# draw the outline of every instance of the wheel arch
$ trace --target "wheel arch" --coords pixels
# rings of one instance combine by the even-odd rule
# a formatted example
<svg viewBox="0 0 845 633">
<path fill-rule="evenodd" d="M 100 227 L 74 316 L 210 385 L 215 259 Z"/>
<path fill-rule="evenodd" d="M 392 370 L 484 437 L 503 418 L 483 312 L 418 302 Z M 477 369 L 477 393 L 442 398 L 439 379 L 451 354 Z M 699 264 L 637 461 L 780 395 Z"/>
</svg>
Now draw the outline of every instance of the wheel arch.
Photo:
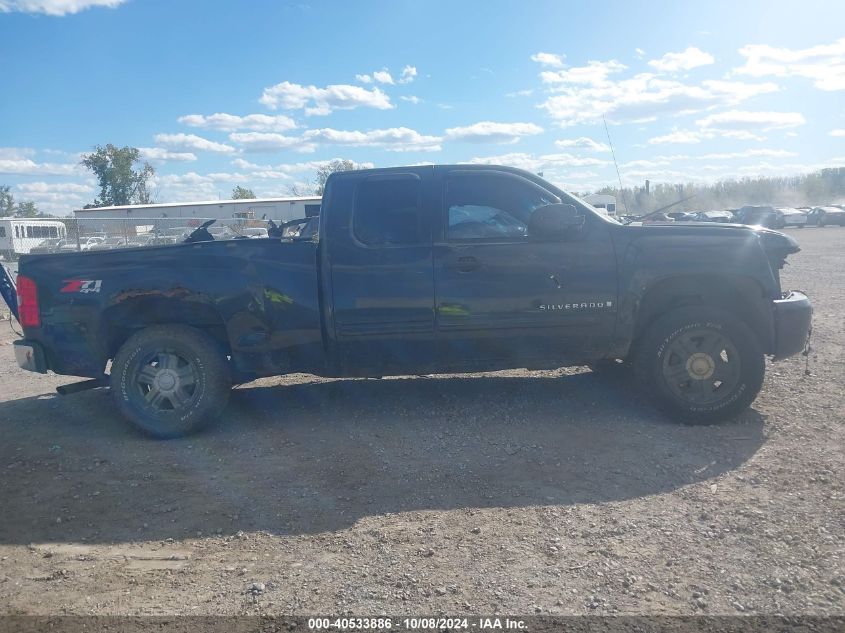
<svg viewBox="0 0 845 633">
<path fill-rule="evenodd" d="M 136 332 L 147 327 L 159 325 L 182 325 L 195 328 L 209 335 L 226 355 L 231 352 L 225 323 L 219 312 L 211 305 L 204 302 L 164 297 L 145 297 L 126 301 L 108 308 L 103 313 L 100 320 L 100 341 L 102 341 L 102 350 L 106 358 L 113 358 L 125 341 Z"/>
<path fill-rule="evenodd" d="M 774 327 L 771 301 L 762 285 L 752 277 L 726 274 L 698 274 L 665 277 L 653 283 L 647 288 L 638 302 L 634 324 L 632 341 L 636 342 L 653 322 L 662 315 L 676 308 L 700 306 L 722 309 L 738 317 L 755 333 L 762 348 L 768 353 L 773 349 Z"/>
</svg>

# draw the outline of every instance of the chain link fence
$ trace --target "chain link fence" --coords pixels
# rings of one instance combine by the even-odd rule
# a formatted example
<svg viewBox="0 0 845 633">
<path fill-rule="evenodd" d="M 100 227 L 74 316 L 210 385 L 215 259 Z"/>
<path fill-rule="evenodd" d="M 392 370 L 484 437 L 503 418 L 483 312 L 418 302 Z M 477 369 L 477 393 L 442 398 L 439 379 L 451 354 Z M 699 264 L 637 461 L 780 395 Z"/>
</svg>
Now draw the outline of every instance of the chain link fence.
<svg viewBox="0 0 845 633">
<path fill-rule="evenodd" d="M 161 217 L 75 218 L 48 219 L 0 218 L 0 258 L 6 262 L 15 261 L 22 255 L 139 248 L 183 243 L 188 236 L 210 220 L 215 221 L 205 229 L 214 240 L 254 238 L 266 238 L 272 236 L 294 237 L 315 232 L 316 218 L 310 218 L 308 222 L 289 223 L 278 226 L 269 220 L 246 218 L 215 218 L 207 217 L 173 218 Z"/>
</svg>

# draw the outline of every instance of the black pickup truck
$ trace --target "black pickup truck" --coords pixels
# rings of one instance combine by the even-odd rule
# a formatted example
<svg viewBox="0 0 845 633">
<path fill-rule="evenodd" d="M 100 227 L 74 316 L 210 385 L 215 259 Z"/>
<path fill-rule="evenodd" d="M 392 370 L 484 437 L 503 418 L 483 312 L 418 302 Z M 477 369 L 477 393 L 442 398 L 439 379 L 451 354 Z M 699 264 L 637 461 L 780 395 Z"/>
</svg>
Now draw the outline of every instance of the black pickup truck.
<svg viewBox="0 0 845 633">
<path fill-rule="evenodd" d="M 623 225 L 531 173 L 505 167 L 456 165 L 377 169 L 333 174 L 326 185 L 316 234 L 309 237 L 206 241 L 150 248 L 21 257 L 16 296 L 24 338 L 14 343 L 18 364 L 26 370 L 89 377 L 88 386 L 110 384 L 117 406 L 136 425 L 159 438 L 187 434 L 224 410 L 231 384 L 298 371 L 336 377 L 491 371 L 509 368 L 553 368 L 569 365 L 627 364 L 663 409 L 680 422 L 704 423 L 736 415 L 752 403 L 763 383 L 766 354 L 780 360 L 806 349 L 813 308 L 804 293 L 782 291 L 778 274 L 787 256 L 800 250 L 794 239 L 772 230 L 717 224 Z"/>
</svg>

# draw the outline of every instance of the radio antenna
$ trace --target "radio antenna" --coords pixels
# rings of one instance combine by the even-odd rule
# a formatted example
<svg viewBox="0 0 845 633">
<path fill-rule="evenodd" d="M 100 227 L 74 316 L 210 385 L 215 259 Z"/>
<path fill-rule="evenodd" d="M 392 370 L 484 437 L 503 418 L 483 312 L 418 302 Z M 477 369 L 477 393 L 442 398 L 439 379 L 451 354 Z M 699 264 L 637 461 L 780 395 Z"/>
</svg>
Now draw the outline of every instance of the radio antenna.
<svg viewBox="0 0 845 633">
<path fill-rule="evenodd" d="M 625 202 L 626 212 L 630 214 L 631 212 L 628 208 L 627 202 L 624 198 L 624 191 L 618 164 L 612 143 L 606 119 L 603 114 L 602 118 L 606 132 L 609 146 L 611 150 L 613 160 L 616 171 L 619 184 L 619 192 L 621 197 L 623 197 L 623 202 Z"/>
</svg>

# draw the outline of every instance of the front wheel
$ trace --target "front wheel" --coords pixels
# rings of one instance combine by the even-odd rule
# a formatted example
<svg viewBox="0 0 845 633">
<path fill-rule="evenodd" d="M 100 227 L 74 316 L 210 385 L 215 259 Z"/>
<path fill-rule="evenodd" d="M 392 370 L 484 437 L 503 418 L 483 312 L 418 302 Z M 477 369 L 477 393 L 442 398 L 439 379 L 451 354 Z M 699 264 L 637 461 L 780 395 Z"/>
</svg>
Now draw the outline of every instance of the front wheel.
<svg viewBox="0 0 845 633">
<path fill-rule="evenodd" d="M 707 424 L 734 417 L 751 405 L 762 387 L 765 371 L 764 353 L 756 336 L 745 323 L 725 312 L 706 308 L 693 308 L 678 309 L 657 320 L 645 333 L 637 345 L 634 365 L 637 376 L 662 409 L 677 421 L 689 424 Z"/>
<path fill-rule="evenodd" d="M 168 325 L 149 327 L 136 333 L 128 339 L 115 356 L 111 372 L 111 389 L 119 409 L 134 425 L 150 435 L 160 438 L 175 438 L 194 432 L 216 417 L 226 405 L 231 387 L 231 379 L 226 357 L 211 338 L 199 330 L 185 326 Z"/>
</svg>

